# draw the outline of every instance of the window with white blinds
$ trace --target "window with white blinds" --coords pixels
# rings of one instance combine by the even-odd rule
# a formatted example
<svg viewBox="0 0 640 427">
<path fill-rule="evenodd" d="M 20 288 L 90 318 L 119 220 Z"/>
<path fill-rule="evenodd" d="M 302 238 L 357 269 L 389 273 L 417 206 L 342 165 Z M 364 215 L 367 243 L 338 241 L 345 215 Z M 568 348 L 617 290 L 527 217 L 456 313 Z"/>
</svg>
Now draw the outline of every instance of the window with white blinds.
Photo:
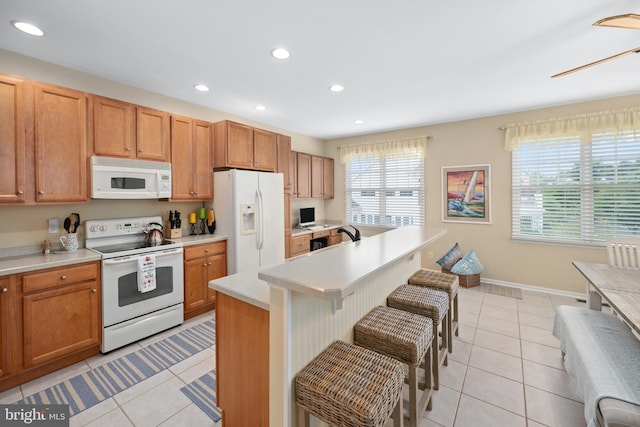
<svg viewBox="0 0 640 427">
<path fill-rule="evenodd" d="M 536 240 L 587 245 L 598 245 L 610 237 L 640 235 L 640 135 L 632 130 L 620 132 L 605 132 L 579 136 L 565 135 L 532 140 L 522 139 L 512 151 L 512 232 L 514 239 Z"/>
<path fill-rule="evenodd" d="M 345 223 L 376 226 L 388 226 L 395 227 L 409 225 L 423 225 L 425 208 L 424 193 L 424 156 L 404 149 L 396 152 L 369 152 L 351 156 L 345 163 Z"/>
</svg>

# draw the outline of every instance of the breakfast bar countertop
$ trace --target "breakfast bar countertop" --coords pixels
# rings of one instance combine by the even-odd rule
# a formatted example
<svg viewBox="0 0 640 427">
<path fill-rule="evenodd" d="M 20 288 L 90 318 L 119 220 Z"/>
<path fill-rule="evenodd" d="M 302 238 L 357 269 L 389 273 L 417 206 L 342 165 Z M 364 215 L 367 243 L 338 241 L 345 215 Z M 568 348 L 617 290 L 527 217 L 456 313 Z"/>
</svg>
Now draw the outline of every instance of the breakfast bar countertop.
<svg viewBox="0 0 640 427">
<path fill-rule="evenodd" d="M 271 285 L 280 287 L 315 297 L 337 301 L 341 301 L 356 290 L 369 277 L 388 264 L 404 257 L 420 256 L 420 250 L 446 233 L 446 229 L 417 226 L 405 226 L 354 242 L 349 242 L 333 248 L 316 253 L 312 252 L 305 256 L 297 257 L 289 262 L 265 269 L 259 271 L 258 277 Z"/>
</svg>

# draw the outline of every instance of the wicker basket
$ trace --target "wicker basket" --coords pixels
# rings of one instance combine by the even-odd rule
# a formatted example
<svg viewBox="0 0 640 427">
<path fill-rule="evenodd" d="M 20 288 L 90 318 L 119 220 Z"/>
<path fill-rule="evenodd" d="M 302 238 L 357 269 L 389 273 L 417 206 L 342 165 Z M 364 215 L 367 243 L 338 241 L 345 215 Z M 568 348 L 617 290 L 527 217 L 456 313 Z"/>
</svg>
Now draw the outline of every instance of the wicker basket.
<svg viewBox="0 0 640 427">
<path fill-rule="evenodd" d="M 453 273 L 449 270 L 442 268 L 442 273 L 453 274 L 459 277 L 459 285 L 466 288 L 474 287 L 480 285 L 480 274 L 465 275 L 457 274 Z"/>
</svg>

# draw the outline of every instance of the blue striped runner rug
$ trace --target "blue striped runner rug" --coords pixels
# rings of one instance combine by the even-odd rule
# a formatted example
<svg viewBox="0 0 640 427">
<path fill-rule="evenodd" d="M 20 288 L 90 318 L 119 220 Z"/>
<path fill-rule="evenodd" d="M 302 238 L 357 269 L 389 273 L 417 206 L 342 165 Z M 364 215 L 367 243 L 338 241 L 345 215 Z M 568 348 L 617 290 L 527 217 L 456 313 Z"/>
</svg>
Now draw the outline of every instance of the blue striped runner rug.
<svg viewBox="0 0 640 427">
<path fill-rule="evenodd" d="M 221 411 L 216 405 L 217 398 L 216 395 L 216 374 L 214 369 L 206 374 L 197 379 L 186 386 L 181 388 L 181 390 L 191 401 L 211 418 L 215 423 L 221 419 Z"/>
<path fill-rule="evenodd" d="M 143 348 L 102 365 L 20 400 L 17 404 L 69 404 L 70 415 L 72 416 L 103 401 L 124 390 L 176 364 L 201 351 L 214 345 L 215 341 L 215 323 L 212 319 L 199 324 L 149 345 Z"/>
</svg>

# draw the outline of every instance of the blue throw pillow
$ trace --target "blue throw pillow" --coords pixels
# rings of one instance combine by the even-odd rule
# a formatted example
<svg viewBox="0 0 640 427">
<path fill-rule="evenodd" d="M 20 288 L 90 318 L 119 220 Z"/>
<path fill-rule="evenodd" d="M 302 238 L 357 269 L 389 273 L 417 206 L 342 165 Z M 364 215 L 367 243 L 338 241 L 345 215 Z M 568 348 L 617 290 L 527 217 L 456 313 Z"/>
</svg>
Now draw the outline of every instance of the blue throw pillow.
<svg viewBox="0 0 640 427">
<path fill-rule="evenodd" d="M 446 270 L 451 270 L 457 260 L 463 258 L 463 254 L 457 242 L 455 244 L 446 254 L 436 261 L 436 263 Z"/>
<path fill-rule="evenodd" d="M 451 268 L 450 272 L 457 274 L 466 275 L 479 274 L 484 268 L 478 258 L 473 249 L 472 249 L 459 261 Z"/>
</svg>

